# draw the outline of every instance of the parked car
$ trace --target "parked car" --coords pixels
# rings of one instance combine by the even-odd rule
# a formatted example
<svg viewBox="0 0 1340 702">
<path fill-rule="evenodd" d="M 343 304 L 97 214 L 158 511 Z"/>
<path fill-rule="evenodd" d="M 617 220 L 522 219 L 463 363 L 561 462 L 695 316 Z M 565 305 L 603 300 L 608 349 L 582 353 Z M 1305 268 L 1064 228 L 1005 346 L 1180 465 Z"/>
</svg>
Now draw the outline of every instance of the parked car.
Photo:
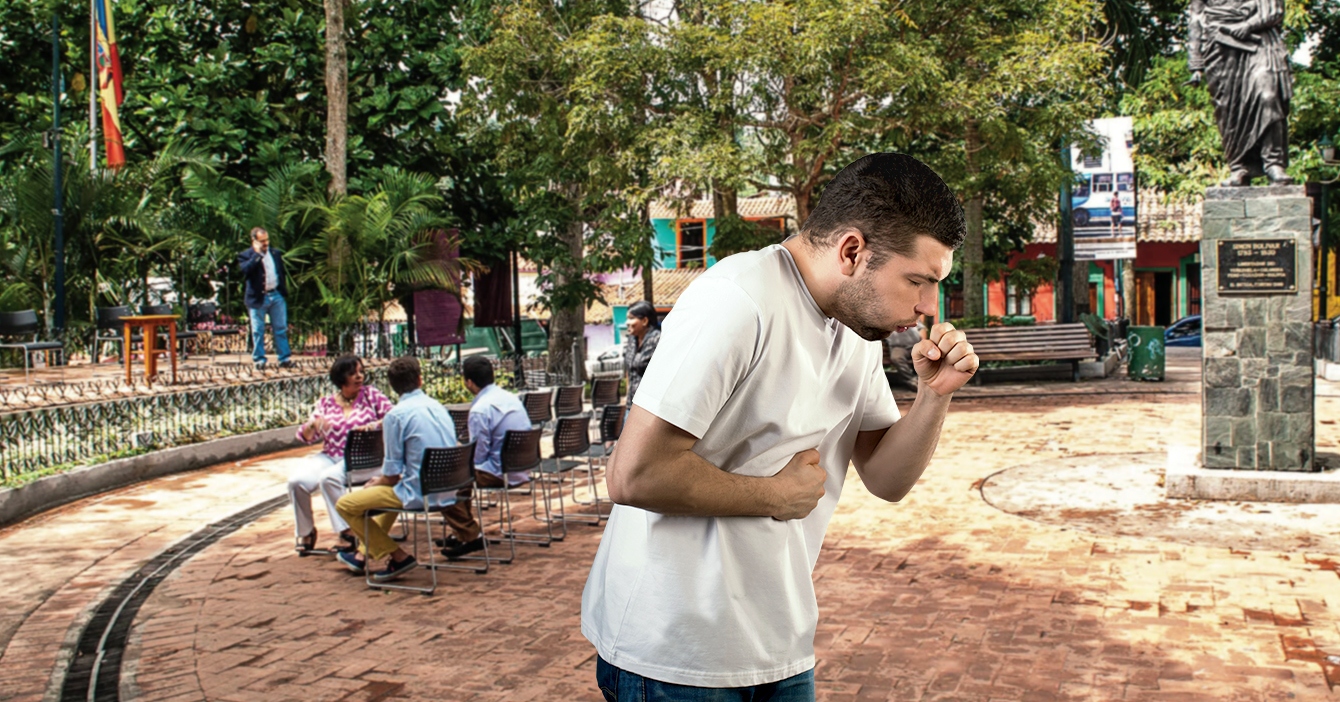
<svg viewBox="0 0 1340 702">
<path fill-rule="evenodd" d="M 1198 347 L 1202 345 L 1201 337 L 1202 333 L 1202 319 L 1200 315 L 1191 315 L 1175 322 L 1165 330 L 1165 346 Z"/>
</svg>

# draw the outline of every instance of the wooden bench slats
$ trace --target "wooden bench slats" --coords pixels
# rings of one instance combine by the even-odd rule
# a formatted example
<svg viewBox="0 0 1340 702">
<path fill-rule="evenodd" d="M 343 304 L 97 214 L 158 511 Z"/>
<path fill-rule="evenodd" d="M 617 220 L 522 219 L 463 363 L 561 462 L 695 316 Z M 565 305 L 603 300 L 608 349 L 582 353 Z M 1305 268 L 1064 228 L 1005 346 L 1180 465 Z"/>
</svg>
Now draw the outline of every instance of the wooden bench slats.
<svg viewBox="0 0 1340 702">
<path fill-rule="evenodd" d="M 1017 327 L 1000 327 L 964 330 L 969 342 L 980 359 L 984 361 L 1068 361 L 1072 364 L 1073 377 L 1078 378 L 1078 361 L 1096 356 L 1089 330 L 1083 323 Z"/>
</svg>

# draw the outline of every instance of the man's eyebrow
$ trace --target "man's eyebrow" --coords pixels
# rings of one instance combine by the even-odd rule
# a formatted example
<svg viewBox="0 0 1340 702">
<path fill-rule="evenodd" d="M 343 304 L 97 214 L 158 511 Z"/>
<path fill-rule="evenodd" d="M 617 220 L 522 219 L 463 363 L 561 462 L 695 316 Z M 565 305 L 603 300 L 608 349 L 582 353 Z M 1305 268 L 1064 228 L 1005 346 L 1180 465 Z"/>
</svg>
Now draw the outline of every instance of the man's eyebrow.
<svg viewBox="0 0 1340 702">
<path fill-rule="evenodd" d="M 919 279 L 927 283 L 934 284 L 938 284 L 942 282 L 943 278 L 937 278 L 933 275 L 921 273 L 913 273 L 908 275 L 910 278 Z"/>
</svg>

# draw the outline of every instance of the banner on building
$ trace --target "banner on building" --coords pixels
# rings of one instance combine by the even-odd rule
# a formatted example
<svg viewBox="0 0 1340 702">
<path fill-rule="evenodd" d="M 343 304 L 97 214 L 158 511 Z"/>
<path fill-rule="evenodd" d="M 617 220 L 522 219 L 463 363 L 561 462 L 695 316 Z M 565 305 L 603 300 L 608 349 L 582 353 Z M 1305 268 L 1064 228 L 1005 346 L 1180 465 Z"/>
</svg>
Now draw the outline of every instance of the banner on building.
<svg viewBox="0 0 1340 702">
<path fill-rule="evenodd" d="M 1136 255 L 1136 235 L 1137 187 L 1133 158 L 1133 121 L 1130 116 L 1090 120 L 1091 130 L 1099 136 L 1101 152 L 1091 153 L 1077 145 L 1071 147 L 1072 170 L 1076 175 L 1071 204 L 1076 260 L 1134 259 Z"/>
</svg>

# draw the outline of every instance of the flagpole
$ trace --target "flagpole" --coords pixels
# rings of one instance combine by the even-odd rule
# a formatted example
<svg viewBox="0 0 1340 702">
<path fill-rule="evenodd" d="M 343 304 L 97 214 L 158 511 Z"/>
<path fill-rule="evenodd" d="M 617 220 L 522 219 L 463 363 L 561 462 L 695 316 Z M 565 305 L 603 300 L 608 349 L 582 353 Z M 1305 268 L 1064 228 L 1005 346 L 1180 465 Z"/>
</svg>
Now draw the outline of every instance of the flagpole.
<svg viewBox="0 0 1340 702">
<path fill-rule="evenodd" d="M 96 34 L 97 30 L 95 0 L 90 0 L 90 78 L 87 83 L 89 87 L 89 131 L 90 172 L 96 174 L 98 157 L 97 140 L 98 131 L 97 126 L 97 93 L 98 77 L 96 53 Z"/>
</svg>

